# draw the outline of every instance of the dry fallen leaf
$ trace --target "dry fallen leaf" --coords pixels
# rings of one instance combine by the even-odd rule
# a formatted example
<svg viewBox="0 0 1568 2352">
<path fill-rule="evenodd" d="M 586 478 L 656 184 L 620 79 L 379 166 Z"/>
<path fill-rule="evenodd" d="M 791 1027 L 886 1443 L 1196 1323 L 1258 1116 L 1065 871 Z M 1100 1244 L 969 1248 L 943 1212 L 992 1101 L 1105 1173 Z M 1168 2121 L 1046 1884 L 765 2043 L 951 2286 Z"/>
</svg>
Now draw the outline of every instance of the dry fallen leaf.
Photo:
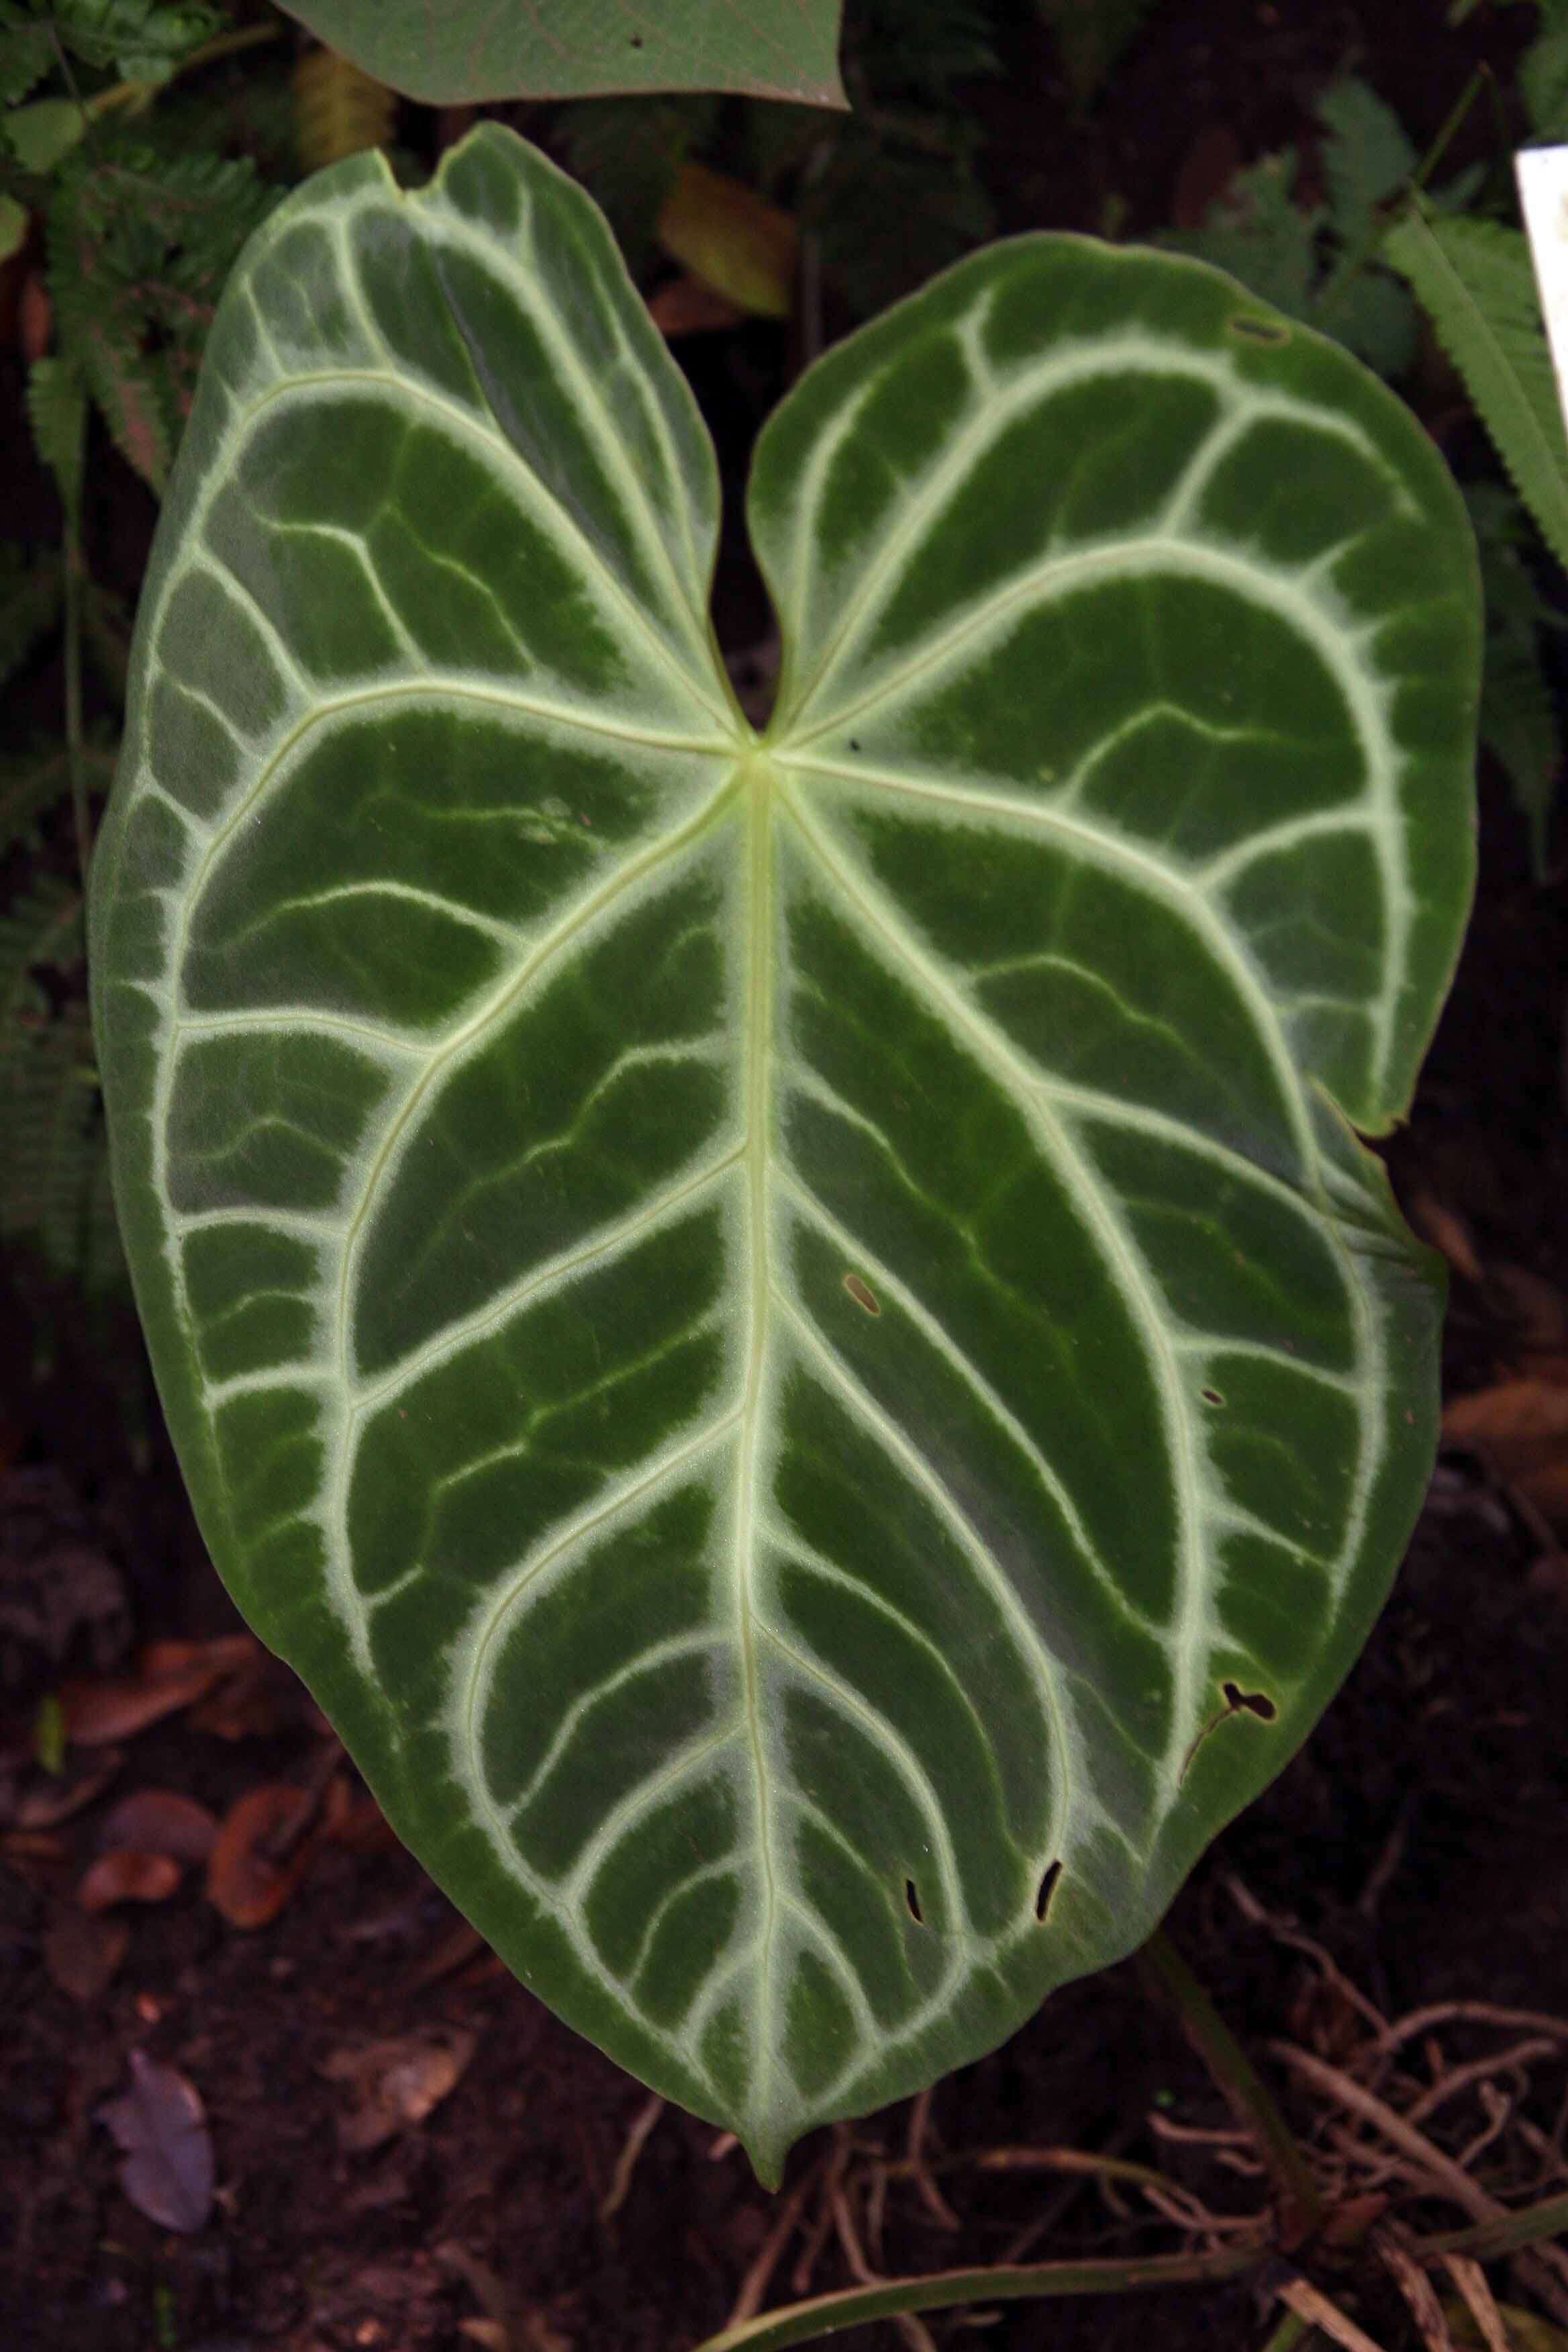
<svg viewBox="0 0 1568 2352">
<path fill-rule="evenodd" d="M 665 251 L 686 269 L 744 310 L 773 317 L 788 317 L 793 303 L 798 236 L 794 217 L 742 183 L 698 163 L 686 162 L 679 169 L 657 221 L 656 234 Z"/>
<path fill-rule="evenodd" d="M 100 1999 L 123 1958 L 129 1943 L 130 1929 L 124 1921 L 85 1913 L 72 1906 L 61 1906 L 41 1939 L 43 1958 L 52 1982 L 79 2002 L 88 2006 Z"/>
<path fill-rule="evenodd" d="M 411 1967 L 405 1980 L 408 1992 L 418 1991 L 464 1966 L 487 1948 L 479 1932 L 465 1919 L 459 1917 L 451 1921 L 425 1956 Z"/>
<path fill-rule="evenodd" d="M 125 2153 L 119 2175 L 122 2191 L 140 2212 L 164 2228 L 187 2233 L 201 2230 L 212 2211 L 216 2160 L 202 2101 L 194 2084 L 175 2070 L 134 2049 L 130 2054 L 131 2090 L 98 2109 L 99 2117 Z"/>
<path fill-rule="evenodd" d="M 68 1739 L 82 1746 L 102 1746 L 131 1737 L 202 1696 L 211 1685 L 216 1670 L 197 1662 L 183 1666 L 148 1672 L 145 1666 L 136 1675 L 70 1680 L 60 1684 L 58 1695 Z"/>
<path fill-rule="evenodd" d="M 356 1852 L 372 1853 L 396 1852 L 401 1844 L 374 1799 L 367 1795 L 352 1798 L 343 1781 L 334 1781 L 329 1794 L 324 1827 L 333 1843 Z"/>
<path fill-rule="evenodd" d="M 1443 1431 L 1448 1442 L 1474 1450 L 1489 1462 L 1500 1478 L 1519 1490 L 1547 1519 L 1568 1525 L 1568 1387 L 1538 1376 L 1505 1381 L 1452 1402 L 1444 1413 Z"/>
<path fill-rule="evenodd" d="M 686 335 L 728 328 L 738 324 L 745 314 L 736 304 L 695 276 L 684 273 L 658 288 L 648 299 L 649 315 L 668 341 Z"/>
<path fill-rule="evenodd" d="M 1568 1347 L 1568 1301 L 1555 1285 L 1528 1269 L 1500 1262 L 1490 1268 L 1488 1286 L 1492 1298 L 1505 1309 L 1514 1328 L 1513 1335 L 1522 1352 L 1549 1355 Z M 1552 1378 L 1550 1370 L 1543 1376 Z"/>
<path fill-rule="evenodd" d="M 156 1903 L 164 1900 L 177 1889 L 182 1874 L 182 1864 L 166 1853 L 123 1849 L 102 1854 L 89 1865 L 77 1886 L 77 1901 L 83 1911 L 97 1912 L 124 1902 Z"/>
<path fill-rule="evenodd" d="M 345 2151 L 363 2152 L 422 2122 L 458 2084 L 473 2056 L 477 2036 L 458 2028 L 374 2042 L 357 2050 L 339 2049 L 323 2061 L 319 2071 L 328 2079 L 349 2084 L 355 2104 L 340 2121 L 338 2136 Z"/>
<path fill-rule="evenodd" d="M 278 1915 L 308 1869 L 315 1850 L 315 1838 L 297 1835 L 313 1803 L 310 1792 L 291 1784 L 266 1784 L 238 1800 L 224 1819 L 207 1860 L 206 1897 L 232 1926 L 248 1930 L 263 1927 Z"/>
<path fill-rule="evenodd" d="M 1444 1435 L 1458 1444 L 1485 1445 L 1516 1456 L 1531 1450 L 1568 1445 L 1568 1387 L 1533 1377 L 1506 1381 L 1452 1401 L 1444 1413 Z"/>
<path fill-rule="evenodd" d="M 1466 1221 L 1424 1188 L 1412 1193 L 1408 1202 L 1410 1220 L 1424 1239 L 1439 1250 L 1454 1271 L 1478 1286 L 1485 1281 L 1485 1273 Z"/>
<path fill-rule="evenodd" d="M 174 1674 L 201 1664 L 213 1677 L 240 1670 L 253 1660 L 260 1647 L 255 1636 L 243 1633 L 204 1639 L 162 1639 L 147 1643 L 141 1651 L 138 1663 L 143 1672 L 152 1675 Z"/>
<path fill-rule="evenodd" d="M 231 1743 L 252 1738 L 267 1737 L 315 1711 L 295 1677 L 282 1661 L 255 1643 L 220 1678 L 212 1691 L 192 1710 L 192 1727 Z"/>
<path fill-rule="evenodd" d="M 105 1671 L 118 1664 L 129 1646 L 130 1620 L 122 1577 L 103 1549 L 68 1480 L 52 1465 L 12 1467 L 0 1475 L 0 1688 L 11 1692 L 32 1685 L 40 1667 L 54 1668 L 73 1647 L 89 1657 L 95 1670 Z"/>
<path fill-rule="evenodd" d="M 207 1808 L 180 1792 L 155 1787 L 133 1790 L 117 1802 L 98 1827 L 96 1842 L 100 1853 L 130 1849 L 167 1854 L 182 1864 L 199 1865 L 207 1862 L 218 1832 L 218 1822 Z"/>
<path fill-rule="evenodd" d="M 42 1776 L 17 1799 L 14 1816 L 18 1827 L 27 1829 L 49 1828 L 66 1821 L 102 1793 L 119 1771 L 123 1759 L 119 1750 L 110 1749 L 89 1759 L 82 1759 L 58 1776 Z"/>
</svg>

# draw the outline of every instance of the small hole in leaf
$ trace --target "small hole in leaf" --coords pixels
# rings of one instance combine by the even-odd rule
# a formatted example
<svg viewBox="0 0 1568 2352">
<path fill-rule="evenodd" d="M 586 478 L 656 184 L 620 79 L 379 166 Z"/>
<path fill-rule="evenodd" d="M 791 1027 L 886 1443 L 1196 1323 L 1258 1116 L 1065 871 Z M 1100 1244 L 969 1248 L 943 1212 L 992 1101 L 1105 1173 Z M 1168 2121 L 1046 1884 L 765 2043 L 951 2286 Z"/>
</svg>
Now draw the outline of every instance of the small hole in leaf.
<svg viewBox="0 0 1568 2352">
<path fill-rule="evenodd" d="M 849 1270 L 843 1276 L 843 1286 L 850 1297 L 870 1317 L 879 1317 L 881 1312 L 879 1303 L 871 1288 L 858 1274 Z"/>
<path fill-rule="evenodd" d="M 1274 1702 L 1263 1692 L 1245 1692 L 1233 1681 L 1227 1681 L 1222 1685 L 1222 1694 L 1230 1711 L 1247 1711 L 1265 1722 L 1276 1719 L 1278 1710 Z"/>
<path fill-rule="evenodd" d="M 915 1884 L 911 1877 L 905 1880 L 905 1898 L 910 1915 L 916 1923 L 924 1926 L 923 1916 Z"/>
<path fill-rule="evenodd" d="M 1209 1405 L 1215 1407 L 1223 1406 L 1225 1400 L 1221 1392 L 1210 1387 L 1205 1387 L 1200 1392 L 1203 1401 Z"/>
<path fill-rule="evenodd" d="M 642 36 L 634 33 L 629 37 L 629 45 L 632 48 L 640 50 L 644 45 Z"/>
<path fill-rule="evenodd" d="M 858 753 L 861 747 L 858 739 L 849 739 L 848 748 L 851 752 Z"/>
<path fill-rule="evenodd" d="M 1229 331 L 1244 339 L 1276 347 L 1289 341 L 1289 329 L 1282 324 L 1245 314 L 1237 314 L 1228 320 Z"/>
<path fill-rule="evenodd" d="M 1058 1859 L 1051 1864 L 1043 1875 L 1037 1894 L 1035 1906 L 1037 1920 L 1042 1924 L 1047 1922 L 1048 1912 L 1063 1867 L 1061 1861 Z"/>
</svg>

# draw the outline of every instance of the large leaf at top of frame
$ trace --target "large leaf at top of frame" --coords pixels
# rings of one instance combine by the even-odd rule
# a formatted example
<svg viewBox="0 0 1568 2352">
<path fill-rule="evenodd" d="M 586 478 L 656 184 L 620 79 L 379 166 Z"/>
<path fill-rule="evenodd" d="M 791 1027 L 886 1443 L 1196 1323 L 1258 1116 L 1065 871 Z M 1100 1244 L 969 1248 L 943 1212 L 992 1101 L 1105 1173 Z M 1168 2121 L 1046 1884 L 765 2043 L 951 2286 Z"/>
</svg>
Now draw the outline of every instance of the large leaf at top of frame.
<svg viewBox="0 0 1568 2352">
<path fill-rule="evenodd" d="M 1478 617 L 1469 541 L 1443 467 L 1405 412 L 1347 357 L 1196 263 L 1040 236 L 983 253 L 828 355 L 790 394 L 759 446 L 750 515 L 787 646 L 777 718 L 760 743 L 735 710 L 708 636 L 716 470 L 694 407 L 586 199 L 509 133 L 484 129 L 413 198 L 362 158 L 300 191 L 247 248 L 223 304 L 142 602 L 124 761 L 94 877 L 95 995 L 123 1219 L 159 1380 L 207 1542 L 243 1609 L 332 1712 L 395 1826 L 529 1983 L 647 2081 L 742 2133 L 766 2176 L 808 2124 L 903 2094 L 997 2042 L 1057 1983 L 1136 1944 L 1213 1831 L 1279 1769 L 1363 1640 L 1415 1508 L 1432 1449 L 1438 1285 L 1359 1141 L 1400 1114 L 1451 966 L 1468 891 Z"/>
<path fill-rule="evenodd" d="M 378 79 L 416 99 L 436 104 L 512 98 L 683 89 L 729 91 L 826 106 L 845 104 L 837 60 L 842 0 L 441 0 L 437 10 L 429 0 L 282 0 L 291 14 Z"/>
</svg>

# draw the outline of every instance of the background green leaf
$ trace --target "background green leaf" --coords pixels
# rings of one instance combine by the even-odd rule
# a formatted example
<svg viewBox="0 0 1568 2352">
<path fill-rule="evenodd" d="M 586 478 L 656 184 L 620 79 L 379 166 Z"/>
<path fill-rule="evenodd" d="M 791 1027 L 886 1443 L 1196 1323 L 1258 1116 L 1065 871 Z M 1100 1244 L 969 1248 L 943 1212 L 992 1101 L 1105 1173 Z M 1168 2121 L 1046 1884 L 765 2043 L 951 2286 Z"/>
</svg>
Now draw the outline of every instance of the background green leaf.
<svg viewBox="0 0 1568 2352">
<path fill-rule="evenodd" d="M 339 166 L 285 204 L 252 241 L 222 302 L 140 612 L 124 757 L 93 874 L 93 988 L 127 1247 L 168 1416 L 211 1551 L 246 1612 L 328 1706 L 396 1827 L 532 1988 L 653 2084 L 740 2131 L 770 2180 L 799 2131 L 910 2091 L 1001 2039 L 1055 1985 L 1140 1942 L 1212 1832 L 1277 1770 L 1346 1670 L 1380 1602 L 1430 1465 L 1439 1285 L 1363 1146 L 1405 1107 L 1467 909 L 1479 631 L 1473 550 L 1455 489 L 1413 419 L 1347 356 L 1194 263 L 1037 236 L 965 262 L 809 370 L 762 436 L 749 513 L 785 644 L 778 711 L 759 739 L 733 706 L 706 615 L 718 523 L 714 459 L 690 399 L 591 205 L 509 132 L 484 127 L 412 198 L 369 158 Z"/>
<path fill-rule="evenodd" d="M 289 10 L 325 41 L 391 87 L 434 104 L 525 96 L 564 97 L 638 91 L 725 90 L 831 107 L 845 103 L 836 60 L 841 0 L 792 0 L 787 8 L 760 0 L 641 0 L 610 8 L 590 0 L 446 0 L 435 40 L 426 0 L 287 0 Z"/>
<path fill-rule="evenodd" d="M 1388 261 L 1406 277 L 1458 370 L 1505 467 L 1559 562 L 1568 567 L 1568 443 L 1526 239 L 1521 232 L 1488 220 L 1465 217 L 1434 218 L 1414 206 L 1387 235 L 1384 248 Z"/>
</svg>

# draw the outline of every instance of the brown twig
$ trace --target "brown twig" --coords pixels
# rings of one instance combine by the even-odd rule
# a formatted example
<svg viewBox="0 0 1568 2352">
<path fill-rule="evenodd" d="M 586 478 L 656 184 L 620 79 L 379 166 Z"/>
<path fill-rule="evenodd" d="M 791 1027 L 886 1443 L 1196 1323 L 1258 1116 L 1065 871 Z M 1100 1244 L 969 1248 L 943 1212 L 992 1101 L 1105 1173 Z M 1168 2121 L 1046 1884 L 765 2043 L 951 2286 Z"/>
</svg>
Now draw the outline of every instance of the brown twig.
<svg viewBox="0 0 1568 2352">
<path fill-rule="evenodd" d="M 848 2268 L 858 2284 L 873 2287 L 887 2283 L 869 2264 L 855 2227 L 846 2183 L 840 2182 L 832 2189 L 831 2200 L 836 2231 Z M 892 2320 L 897 2333 L 913 2352 L 937 2352 L 932 2337 L 921 2321 L 912 2315 L 899 2315 Z"/>
<path fill-rule="evenodd" d="M 1018 2231 L 1004 2249 L 1001 2259 L 1005 2264 L 1018 2264 L 1031 2248 L 1055 2230 L 1081 2191 L 1086 2175 L 1080 2168 L 1075 2176 L 1069 2175 L 1055 2196 L 1047 2200 L 1037 2214 Z M 1119 2161 L 1119 2150 L 1126 2146 L 1133 2136 L 1131 2128 L 1122 2125 L 1115 2131 L 1100 2163 Z"/>
<path fill-rule="evenodd" d="M 1432 2281 L 1390 2228 L 1384 2227 L 1373 2232 L 1373 2243 L 1379 2257 L 1395 2283 L 1411 2313 L 1426 2352 L 1458 2352 Z"/>
<path fill-rule="evenodd" d="M 1544 2037 L 1534 2037 L 1514 2044 L 1491 2057 L 1477 2060 L 1451 2070 L 1405 2110 L 1405 2120 L 1415 2125 L 1464 2089 L 1506 2069 L 1521 2066 L 1537 2058 L 1554 2055 L 1558 2043 Z"/>
<path fill-rule="evenodd" d="M 1561 2138 L 1543 2132 L 1527 2117 L 1517 2116 L 1514 2126 L 1521 2137 L 1541 2159 L 1534 2184 L 1540 2188 L 1553 2180 L 1568 2181 L 1568 2162 L 1561 2144 Z"/>
<path fill-rule="evenodd" d="M 1376 2095 L 1339 2069 L 1288 2042 L 1273 2042 L 1269 2048 L 1291 2069 L 1371 2125 L 1389 2143 L 1408 2158 L 1427 2187 L 1438 2187 L 1479 2221 L 1506 2223 L 1509 2213 L 1455 2161 Z M 1530 2260 L 1533 2285 L 1558 2318 L 1568 2317 L 1568 2294 L 1558 2277 L 1543 2274 L 1545 2266 L 1568 2280 L 1568 2257 L 1559 2249 L 1542 2246 Z"/>
<path fill-rule="evenodd" d="M 616 2163 L 609 2189 L 599 2206 L 599 2219 L 606 2222 L 618 2211 L 626 2200 L 636 2167 L 645 2144 L 664 2109 L 666 2100 L 653 2093 L 639 2109 L 630 2126 Z"/>
<path fill-rule="evenodd" d="M 1296 2277 L 1277 2290 L 1278 2297 L 1297 2317 L 1320 2330 L 1349 2352 L 1384 2352 L 1384 2348 L 1370 2336 L 1325 2295 L 1304 2278 Z"/>
<path fill-rule="evenodd" d="M 1512 2113 L 1513 2102 L 1500 2093 L 1489 2083 L 1479 2085 L 1479 2097 L 1489 2114 L 1486 2126 L 1461 2148 L 1457 2159 L 1464 2170 L 1473 2170 L 1476 2160 L 1499 2137 L 1510 2122 Z"/>
<path fill-rule="evenodd" d="M 795 2229 L 803 2205 L 822 2174 L 823 2165 L 819 2160 L 784 2199 L 771 2231 L 748 2268 L 726 2324 L 726 2331 L 753 2316 L 760 2308 L 781 2254 Z"/>
<path fill-rule="evenodd" d="M 928 2086 L 912 2101 L 907 2137 L 905 2160 L 920 2197 L 935 2221 L 944 2230 L 956 2231 L 962 2227 L 957 2216 L 942 2196 L 928 2167 L 923 2153 L 934 2086 Z"/>
<path fill-rule="evenodd" d="M 1153 2108 L 1146 2118 L 1150 2129 L 1154 2136 L 1179 2145 L 1231 2147 L 1251 2146 L 1253 2139 L 1251 2132 L 1237 2126 L 1226 2128 L 1202 2127 L 1179 2124 Z"/>
<path fill-rule="evenodd" d="M 1387 2054 L 1431 2028 L 1446 2024 L 1489 2025 L 1548 2036 L 1560 2044 L 1568 2042 L 1568 2019 L 1467 2000 L 1460 2000 L 1427 2005 L 1385 2026 L 1379 2036 L 1377 2055 Z"/>
<path fill-rule="evenodd" d="M 834 2221 L 833 2200 L 848 2158 L 849 2141 L 847 2126 L 841 2124 L 834 2126 L 830 2150 L 817 2172 L 823 2189 L 817 2210 L 794 2268 L 790 2283 L 796 2296 L 808 2294 L 816 2263 Z"/>
<path fill-rule="evenodd" d="M 1312 1959 L 1326 1979 L 1348 2004 L 1380 2035 L 1386 2032 L 1388 2021 L 1383 2013 L 1339 1967 L 1323 1946 L 1300 1929 L 1294 1923 L 1268 1911 L 1234 1873 L 1226 1873 L 1223 1883 L 1249 1924 L 1259 1926 L 1279 1942 Z"/>
<path fill-rule="evenodd" d="M 1442 2257 L 1443 2264 L 1469 2311 L 1489 2352 L 1512 2352 L 1504 2323 L 1479 2264 L 1470 2258 L 1452 2254 Z"/>
<path fill-rule="evenodd" d="M 1194 2193 L 1184 2189 L 1146 2187 L 1142 2193 L 1157 2213 L 1190 2233 L 1200 2233 L 1213 2240 L 1238 2236 L 1260 2237 L 1258 2217 L 1214 2214 Z"/>
</svg>

